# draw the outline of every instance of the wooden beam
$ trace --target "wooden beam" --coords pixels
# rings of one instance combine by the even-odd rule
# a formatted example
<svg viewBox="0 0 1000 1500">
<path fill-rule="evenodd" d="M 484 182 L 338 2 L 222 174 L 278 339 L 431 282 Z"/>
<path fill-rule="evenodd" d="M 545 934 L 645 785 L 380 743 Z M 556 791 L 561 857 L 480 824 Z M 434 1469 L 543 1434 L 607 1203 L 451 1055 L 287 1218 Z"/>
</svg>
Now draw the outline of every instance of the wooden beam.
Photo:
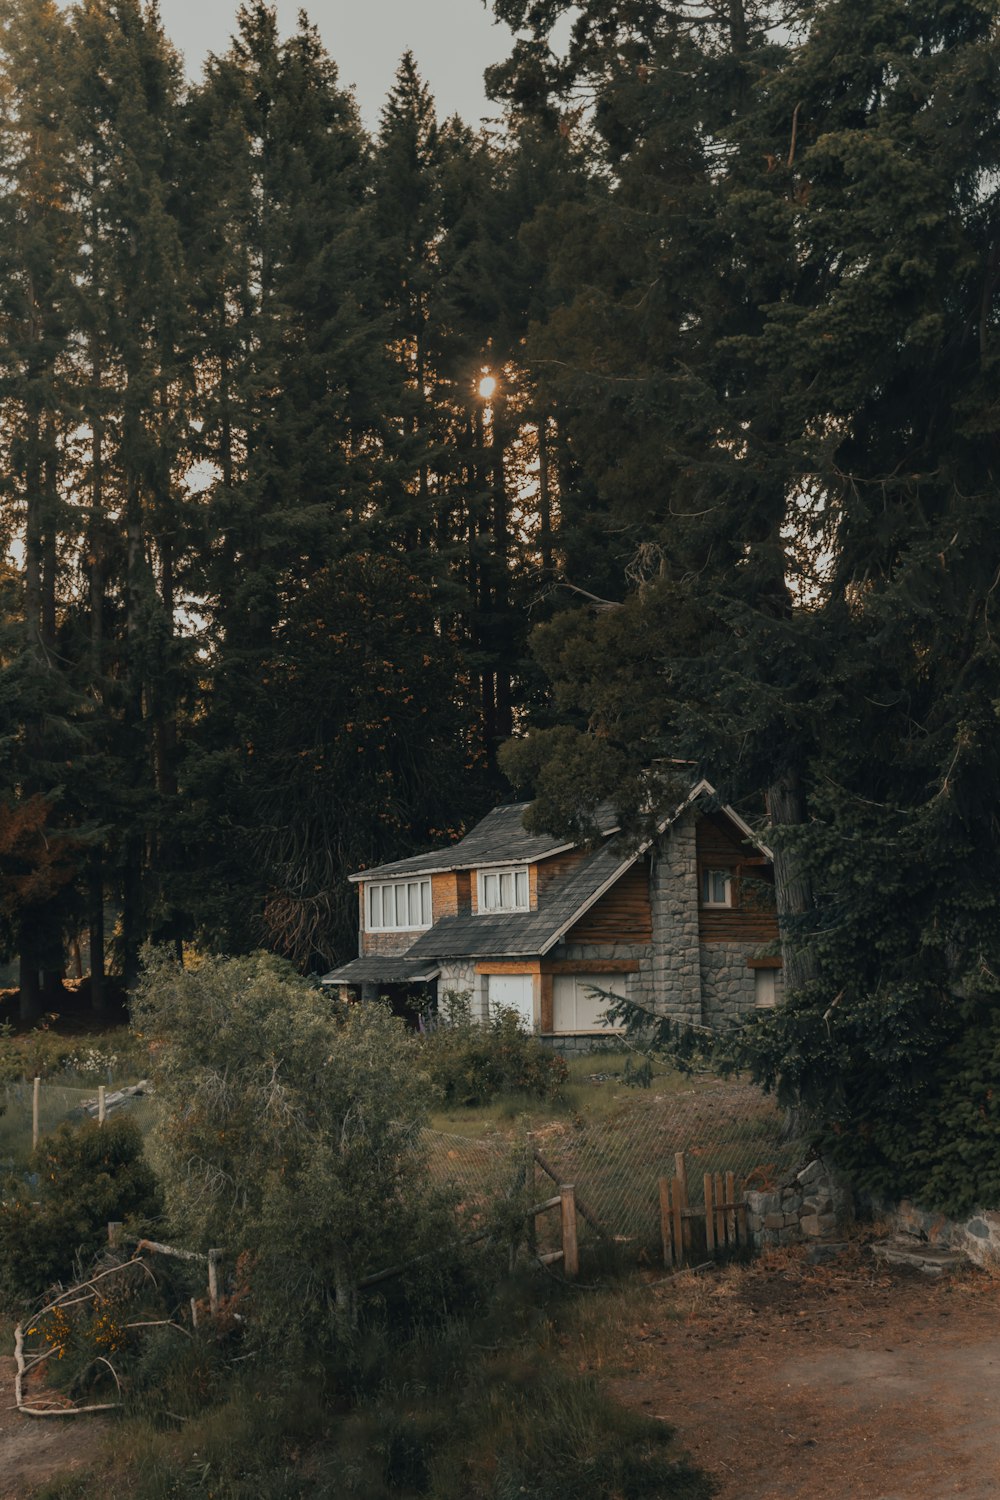
<svg viewBox="0 0 1000 1500">
<path fill-rule="evenodd" d="M 581 960 L 541 960 L 541 970 L 544 975 L 587 973 L 593 975 L 638 972 L 640 968 L 640 960 L 628 959 L 604 959 L 597 958 Z"/>
<path fill-rule="evenodd" d="M 540 973 L 540 962 L 537 958 L 533 960 L 502 960 L 476 961 L 475 972 L 482 975 L 532 975 Z"/>
</svg>

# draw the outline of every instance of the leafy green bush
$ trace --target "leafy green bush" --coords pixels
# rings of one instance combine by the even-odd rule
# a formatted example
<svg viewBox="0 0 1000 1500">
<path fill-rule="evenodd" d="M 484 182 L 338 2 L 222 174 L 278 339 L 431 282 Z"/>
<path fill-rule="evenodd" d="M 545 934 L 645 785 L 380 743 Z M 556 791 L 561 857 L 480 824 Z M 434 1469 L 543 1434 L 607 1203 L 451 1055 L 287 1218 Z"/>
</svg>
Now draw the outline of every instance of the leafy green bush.
<svg viewBox="0 0 1000 1500">
<path fill-rule="evenodd" d="M 358 1282 L 399 1262 L 429 1254 L 415 1277 L 447 1277 L 458 1232 L 450 1199 L 434 1191 L 424 1168 L 419 1136 L 428 1083 L 415 1068 L 404 1025 L 379 1004 L 349 1005 L 332 1000 L 272 955 L 205 960 L 195 969 L 181 969 L 169 954 L 150 952 L 133 1007 L 135 1023 L 153 1042 L 159 1120 L 148 1140 L 151 1157 L 162 1181 L 172 1229 L 189 1249 L 223 1248 L 246 1266 L 247 1314 L 254 1335 L 281 1348 L 282 1361 L 328 1365 L 332 1351 L 350 1341 L 358 1319 Z"/>
<path fill-rule="evenodd" d="M 159 1204 L 155 1178 L 144 1158 L 141 1133 L 131 1121 L 121 1117 L 109 1119 L 102 1127 L 93 1121 L 79 1126 L 65 1124 L 40 1141 L 30 1160 L 29 1181 L 10 1176 L 0 1186 L 0 1291 L 17 1300 L 33 1299 L 54 1282 L 71 1278 L 78 1260 L 89 1261 L 105 1240 L 108 1221 L 146 1220 L 158 1214 Z"/>
<path fill-rule="evenodd" d="M 566 1082 L 568 1071 L 565 1062 L 526 1030 L 516 1012 L 500 1008 L 484 1023 L 472 1018 L 465 997 L 450 995 L 448 999 L 443 1023 L 414 1042 L 423 1068 L 447 1106 L 477 1106 L 506 1093 L 522 1093 L 545 1099 L 553 1094 Z"/>
</svg>

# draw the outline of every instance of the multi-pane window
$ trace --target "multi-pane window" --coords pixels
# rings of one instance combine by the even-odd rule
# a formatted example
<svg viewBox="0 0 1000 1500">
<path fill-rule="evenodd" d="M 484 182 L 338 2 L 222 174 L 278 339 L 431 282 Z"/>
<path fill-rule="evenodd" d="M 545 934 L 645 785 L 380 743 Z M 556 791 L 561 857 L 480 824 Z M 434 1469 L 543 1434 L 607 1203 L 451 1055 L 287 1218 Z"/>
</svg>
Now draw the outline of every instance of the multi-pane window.
<svg viewBox="0 0 1000 1500">
<path fill-rule="evenodd" d="M 717 906 L 728 907 L 732 905 L 732 873 L 730 869 L 716 868 L 704 868 L 702 872 L 702 905 L 707 906 Z"/>
<path fill-rule="evenodd" d="M 367 887 L 367 927 L 369 931 L 410 930 L 429 927 L 431 923 L 431 880 L 425 879 L 413 881 L 400 881 L 372 884 Z"/>
<path fill-rule="evenodd" d="M 529 910 L 529 890 L 527 869 L 512 869 L 478 871 L 478 907 L 480 912 L 509 912 Z"/>
</svg>

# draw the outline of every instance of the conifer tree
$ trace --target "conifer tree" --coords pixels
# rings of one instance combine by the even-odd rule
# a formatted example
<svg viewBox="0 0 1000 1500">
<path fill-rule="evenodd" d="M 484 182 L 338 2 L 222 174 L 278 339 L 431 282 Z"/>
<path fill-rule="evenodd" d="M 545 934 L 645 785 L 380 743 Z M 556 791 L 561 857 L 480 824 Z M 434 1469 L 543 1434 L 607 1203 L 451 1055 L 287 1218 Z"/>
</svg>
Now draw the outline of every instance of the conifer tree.
<svg viewBox="0 0 1000 1500">
<path fill-rule="evenodd" d="M 87 489 L 91 681 L 106 729 L 104 797 L 113 809 L 114 838 L 106 851 L 122 908 L 122 969 L 127 986 L 135 980 L 140 942 L 162 917 L 149 872 L 166 864 L 165 831 L 174 815 L 176 795 L 176 715 L 182 675 L 176 620 L 178 576 L 189 545 L 182 479 L 187 460 L 186 414 L 189 385 L 184 262 L 177 224 L 172 153 L 180 86 L 179 61 L 166 40 L 155 9 L 133 0 L 90 0 L 72 13 L 73 45 L 67 91 L 75 140 L 73 194 L 86 231 L 80 309 L 87 375 L 81 402 L 90 440 L 84 483 Z M 102 874 L 95 863 L 92 881 L 92 948 L 101 953 Z"/>
<path fill-rule="evenodd" d="M 55 844 L 64 841 L 59 825 L 72 817 L 64 790 L 77 746 L 73 720 L 79 707 L 68 679 L 59 635 L 59 580 L 65 567 L 70 516 L 62 495 L 68 466 L 67 441 L 76 403 L 72 354 L 74 278 L 78 265 L 78 225 L 64 189 L 71 146 L 60 89 L 68 52 L 66 23 L 56 7 L 41 0 L 22 0 L 5 14 L 0 39 L 4 107 L 0 116 L 0 439 L 3 463 L 2 504 L 5 516 L 19 522 L 24 569 L 19 589 L 3 579 L 0 666 L 4 679 L 0 741 L 7 819 L 38 829 L 30 809 L 40 809 Z M 20 959 L 21 1012 L 26 1019 L 39 1013 L 43 970 L 50 999 L 60 978 L 66 879 L 33 883 L 27 874 L 21 886 L 33 895 L 19 902 L 14 944 Z"/>
</svg>

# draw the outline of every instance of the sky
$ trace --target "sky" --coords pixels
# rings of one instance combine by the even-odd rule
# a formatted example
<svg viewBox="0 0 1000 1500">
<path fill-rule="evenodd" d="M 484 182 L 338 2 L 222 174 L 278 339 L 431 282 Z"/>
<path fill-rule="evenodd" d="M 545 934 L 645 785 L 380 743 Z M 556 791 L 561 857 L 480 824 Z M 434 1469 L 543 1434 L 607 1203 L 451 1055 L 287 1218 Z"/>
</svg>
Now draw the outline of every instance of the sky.
<svg viewBox="0 0 1000 1500">
<path fill-rule="evenodd" d="M 476 127 L 483 117 L 496 117 L 500 112 L 486 100 L 482 80 L 485 67 L 508 56 L 512 39 L 507 27 L 495 24 L 482 0 L 275 0 L 283 36 L 294 30 L 298 10 L 304 7 L 338 66 L 341 83 L 355 85 L 363 121 L 373 131 L 403 51 L 410 49 L 434 97 L 440 119 L 457 112 L 469 124 Z M 189 78 L 197 78 L 206 54 L 225 51 L 232 33 L 239 0 L 159 0 L 165 30 L 184 57 Z"/>
</svg>

